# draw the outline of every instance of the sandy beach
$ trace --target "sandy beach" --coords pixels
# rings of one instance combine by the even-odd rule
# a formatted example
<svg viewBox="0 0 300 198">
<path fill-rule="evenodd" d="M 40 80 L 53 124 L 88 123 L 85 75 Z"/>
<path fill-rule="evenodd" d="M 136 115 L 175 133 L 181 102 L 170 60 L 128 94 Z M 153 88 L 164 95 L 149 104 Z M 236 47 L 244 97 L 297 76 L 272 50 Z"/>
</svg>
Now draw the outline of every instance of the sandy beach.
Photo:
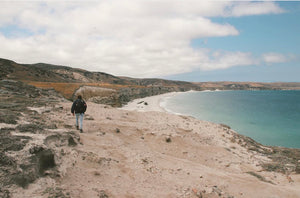
<svg viewBox="0 0 300 198">
<path fill-rule="evenodd" d="M 43 177 L 31 184 L 26 189 L 16 188 L 13 192 L 13 197 L 50 197 L 52 192 L 59 189 L 67 197 L 84 198 L 88 197 L 139 198 L 175 197 L 182 198 L 195 198 L 199 197 L 210 198 L 216 197 L 267 198 L 283 197 L 288 198 L 300 197 L 300 175 L 293 173 L 283 173 L 267 171 L 263 168 L 263 164 L 272 163 L 270 159 L 265 155 L 247 147 L 247 142 L 226 126 L 198 120 L 192 117 L 167 113 L 158 105 L 164 97 L 171 97 L 174 93 L 162 95 L 135 100 L 124 107 L 120 109 L 88 102 L 88 109 L 85 116 L 83 133 L 78 133 L 74 127 L 75 119 L 70 112 L 71 102 L 60 103 L 62 111 L 56 112 L 51 112 L 47 114 L 50 122 L 57 123 L 57 133 L 63 133 L 67 131 L 75 131 L 80 137 L 80 143 L 75 147 L 61 147 L 62 156 L 56 156 L 60 168 L 59 177 L 55 178 Z"/>
<path fill-rule="evenodd" d="M 181 94 L 177 92 L 171 92 L 173 93 L 169 93 L 153 96 L 144 98 L 136 99 L 130 102 L 126 105 L 119 109 L 125 110 L 143 112 L 155 111 L 160 112 L 167 112 L 166 109 L 165 109 L 160 105 L 164 98 L 171 97 L 177 94 Z"/>
<path fill-rule="evenodd" d="M 124 110 L 125 110 L 141 112 L 148 112 L 153 111 L 162 112 L 180 115 L 179 113 L 172 112 L 164 107 L 164 100 L 167 98 L 172 97 L 179 94 L 182 94 L 190 92 L 197 92 L 195 91 L 190 91 L 186 92 L 173 92 L 144 98 L 136 99 L 130 102 L 126 105 L 119 109 Z"/>
</svg>

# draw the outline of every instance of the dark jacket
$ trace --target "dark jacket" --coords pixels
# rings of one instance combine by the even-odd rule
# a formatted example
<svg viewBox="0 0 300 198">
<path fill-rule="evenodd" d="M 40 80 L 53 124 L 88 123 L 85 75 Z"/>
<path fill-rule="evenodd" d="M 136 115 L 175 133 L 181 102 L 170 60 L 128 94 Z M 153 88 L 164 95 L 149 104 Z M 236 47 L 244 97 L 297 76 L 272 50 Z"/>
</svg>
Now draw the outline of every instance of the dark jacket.
<svg viewBox="0 0 300 198">
<path fill-rule="evenodd" d="M 85 113 L 86 109 L 87 109 L 87 105 L 85 101 L 81 99 L 76 99 L 78 100 L 74 101 L 71 109 L 71 113 Z M 82 105 L 79 104 L 81 103 Z"/>
</svg>

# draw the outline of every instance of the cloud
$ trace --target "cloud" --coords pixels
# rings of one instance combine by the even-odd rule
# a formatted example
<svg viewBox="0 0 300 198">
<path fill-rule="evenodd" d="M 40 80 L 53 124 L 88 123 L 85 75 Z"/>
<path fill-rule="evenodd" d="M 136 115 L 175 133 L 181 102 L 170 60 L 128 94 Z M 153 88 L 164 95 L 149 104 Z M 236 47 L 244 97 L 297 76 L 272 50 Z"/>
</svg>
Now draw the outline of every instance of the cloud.
<svg viewBox="0 0 300 198">
<path fill-rule="evenodd" d="M 236 2 L 233 7 L 227 11 L 229 16 L 236 16 L 236 17 L 253 15 L 272 14 L 279 14 L 285 12 L 285 10 L 281 8 L 277 5 L 272 2 L 268 2 Z"/>
<path fill-rule="evenodd" d="M 158 77 L 192 71 L 196 69 L 208 70 L 229 68 L 228 67 L 249 65 L 257 63 L 251 54 L 242 52 L 225 52 L 219 51 L 215 52 L 205 49 L 193 49 L 190 45 L 191 39 L 200 38 L 234 36 L 239 35 L 239 31 L 232 25 L 213 22 L 209 17 L 234 17 L 272 13 L 282 13 L 282 9 L 272 2 L 235 2 L 187 0 L 183 1 L 175 0 L 166 0 L 162 1 L 152 0 L 116 0 L 108 1 L 101 1 L 49 1 L 45 2 L 35 1 L 12 2 L 4 0 L 0 2 L 0 53 L 3 58 L 9 58 L 22 63 L 31 63 L 42 62 L 72 66 L 94 71 L 101 71 L 118 75 L 123 75 L 135 77 Z M 20 32 L 8 35 L 9 27 Z M 6 34 L 1 33 L 1 29 L 6 29 Z"/>
<path fill-rule="evenodd" d="M 240 66 L 255 65 L 259 64 L 259 63 L 258 59 L 254 57 L 251 53 L 239 52 L 230 52 L 219 51 L 215 52 L 211 55 L 210 56 L 209 60 L 204 63 L 200 68 L 203 70 L 208 70 L 225 69 L 236 66 Z"/>
<path fill-rule="evenodd" d="M 295 55 L 289 54 L 290 55 L 286 55 L 278 53 L 265 53 L 267 54 L 263 54 L 262 57 L 263 61 L 268 64 L 277 63 L 282 63 L 292 61 L 294 58 L 295 60 Z"/>
</svg>

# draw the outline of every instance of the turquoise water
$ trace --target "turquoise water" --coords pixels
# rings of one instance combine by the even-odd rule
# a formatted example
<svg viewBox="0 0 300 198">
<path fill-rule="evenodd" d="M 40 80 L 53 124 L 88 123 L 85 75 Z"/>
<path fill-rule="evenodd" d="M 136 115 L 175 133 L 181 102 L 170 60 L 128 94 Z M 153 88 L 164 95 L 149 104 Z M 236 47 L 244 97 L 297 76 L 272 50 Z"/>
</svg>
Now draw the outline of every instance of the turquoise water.
<svg viewBox="0 0 300 198">
<path fill-rule="evenodd" d="M 300 148 L 300 91 L 278 91 L 269 90 L 267 91 L 228 91 L 190 92 L 178 94 L 163 101 L 162 106 L 169 111 L 186 115 L 190 115 L 199 119 L 219 123 L 223 123 L 228 125 L 234 130 L 241 134 L 248 136 L 261 143 L 266 145 L 281 146 L 295 148 Z"/>
</svg>

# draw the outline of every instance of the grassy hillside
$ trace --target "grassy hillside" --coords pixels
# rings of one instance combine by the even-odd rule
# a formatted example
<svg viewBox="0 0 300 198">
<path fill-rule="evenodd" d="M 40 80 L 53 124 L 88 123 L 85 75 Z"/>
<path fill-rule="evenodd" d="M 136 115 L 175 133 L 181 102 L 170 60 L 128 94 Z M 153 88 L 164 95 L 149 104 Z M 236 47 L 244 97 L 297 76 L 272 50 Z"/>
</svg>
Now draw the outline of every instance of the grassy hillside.
<svg viewBox="0 0 300 198">
<path fill-rule="evenodd" d="M 114 89 L 115 90 L 120 93 L 119 96 L 124 98 L 125 93 L 127 100 L 133 96 L 136 97 L 144 97 L 167 92 L 174 91 L 203 90 L 207 89 L 212 90 L 220 89 L 221 90 L 253 90 L 276 89 L 300 89 L 300 83 L 270 83 L 248 82 L 201 82 L 195 83 L 180 81 L 164 80 L 166 79 L 148 78 L 144 79 L 125 77 L 121 77 L 115 76 L 101 72 L 91 72 L 81 69 L 63 66 L 42 63 L 32 64 L 20 64 L 10 60 L 0 58 L 0 80 L 4 79 L 8 79 L 25 82 L 31 85 L 41 88 L 52 88 L 63 95 L 65 98 L 70 99 L 72 98 L 76 90 L 83 86 L 90 86 Z M 141 88 L 143 90 L 136 91 Z M 128 94 L 132 94 L 128 98 Z M 129 88 L 132 91 L 128 91 Z"/>
</svg>

